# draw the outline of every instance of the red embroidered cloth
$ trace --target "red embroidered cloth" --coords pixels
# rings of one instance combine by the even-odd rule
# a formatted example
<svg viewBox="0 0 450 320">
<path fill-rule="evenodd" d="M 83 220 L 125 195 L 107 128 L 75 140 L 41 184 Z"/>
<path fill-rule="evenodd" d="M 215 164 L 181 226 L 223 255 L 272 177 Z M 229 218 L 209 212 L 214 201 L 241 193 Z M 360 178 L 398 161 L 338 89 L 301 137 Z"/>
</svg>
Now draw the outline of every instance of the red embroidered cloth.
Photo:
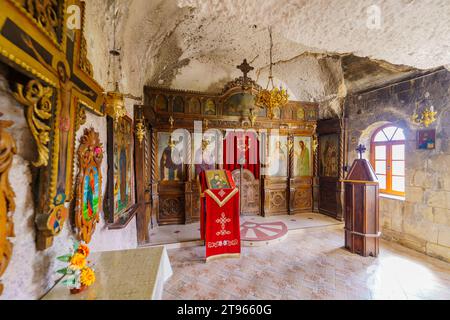
<svg viewBox="0 0 450 320">
<path fill-rule="evenodd" d="M 206 259 L 222 255 L 236 255 L 240 254 L 240 233 L 239 210 L 239 191 L 235 186 L 229 171 L 226 171 L 232 188 L 222 189 L 205 189 L 202 182 L 202 190 L 204 190 L 204 196 L 201 207 L 201 238 L 205 240 L 206 252 Z"/>
</svg>

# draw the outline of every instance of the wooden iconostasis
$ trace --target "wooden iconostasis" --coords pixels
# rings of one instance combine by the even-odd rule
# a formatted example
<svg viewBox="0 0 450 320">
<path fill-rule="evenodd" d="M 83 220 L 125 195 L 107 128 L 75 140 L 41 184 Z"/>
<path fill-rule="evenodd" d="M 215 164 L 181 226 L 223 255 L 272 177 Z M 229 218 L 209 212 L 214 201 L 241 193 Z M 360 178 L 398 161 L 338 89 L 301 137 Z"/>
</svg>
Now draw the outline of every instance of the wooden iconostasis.
<svg viewBox="0 0 450 320">
<path fill-rule="evenodd" d="M 325 197 L 317 184 L 338 171 L 340 166 L 339 140 L 328 142 L 327 152 L 320 158 L 318 144 L 322 137 L 317 135 L 318 104 L 291 100 L 282 110 L 275 110 L 275 118 L 267 119 L 265 110 L 254 108 L 254 99 L 259 87 L 251 78 L 241 77 L 227 84 L 221 93 L 216 94 L 152 87 L 144 87 L 144 105 L 138 107 L 147 124 L 147 133 L 141 146 L 137 151 L 136 174 L 147 177 L 141 188 L 137 187 L 137 197 L 144 202 L 147 222 L 161 225 L 168 224 L 183 224 L 198 221 L 200 213 L 200 193 L 197 177 L 200 170 L 217 168 L 230 170 L 240 191 L 241 215 L 258 215 L 267 216 L 310 212 L 318 209 L 332 216 L 337 216 L 337 211 L 320 209 L 318 196 Z M 320 173 L 319 157 L 330 169 Z M 204 134 L 193 134 L 201 129 Z M 242 157 L 246 161 L 241 168 Z M 337 206 L 337 198 L 333 201 Z"/>
</svg>

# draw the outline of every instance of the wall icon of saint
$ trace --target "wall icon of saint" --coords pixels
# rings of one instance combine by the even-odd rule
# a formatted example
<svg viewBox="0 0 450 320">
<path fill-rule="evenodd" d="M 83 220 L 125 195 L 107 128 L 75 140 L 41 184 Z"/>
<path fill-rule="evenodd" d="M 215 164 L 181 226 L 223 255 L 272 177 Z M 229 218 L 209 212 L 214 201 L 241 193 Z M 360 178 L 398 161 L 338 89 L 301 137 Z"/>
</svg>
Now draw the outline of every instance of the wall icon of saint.
<svg viewBox="0 0 450 320">
<path fill-rule="evenodd" d="M 169 143 L 171 139 L 169 133 L 158 133 L 159 151 L 159 165 L 160 181 L 182 181 L 184 173 L 183 170 L 183 163 L 184 137 L 180 136 L 176 138 Z"/>
<path fill-rule="evenodd" d="M 294 176 L 298 177 L 305 176 L 312 176 L 311 169 L 311 158 L 312 160 L 311 153 L 311 137 L 294 137 Z"/>
<path fill-rule="evenodd" d="M 338 177 L 338 149 L 339 139 L 338 135 L 331 134 L 333 135 L 325 135 L 320 137 L 320 175 L 328 177 Z"/>
<path fill-rule="evenodd" d="M 270 140 L 269 151 L 269 175 L 274 176 L 287 176 L 287 165 L 288 161 L 287 142 L 287 136 L 281 136 L 276 139 L 272 136 Z"/>
</svg>

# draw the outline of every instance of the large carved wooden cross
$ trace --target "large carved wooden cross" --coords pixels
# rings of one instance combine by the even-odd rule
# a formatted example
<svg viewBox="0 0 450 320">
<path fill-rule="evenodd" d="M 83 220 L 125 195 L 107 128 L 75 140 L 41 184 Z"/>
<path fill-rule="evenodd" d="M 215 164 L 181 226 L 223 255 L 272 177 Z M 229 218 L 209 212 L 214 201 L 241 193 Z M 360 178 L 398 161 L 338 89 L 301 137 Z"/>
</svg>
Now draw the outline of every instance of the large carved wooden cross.
<svg viewBox="0 0 450 320">
<path fill-rule="evenodd" d="M 74 149 L 77 128 L 85 121 L 85 109 L 101 116 L 104 115 L 103 104 L 103 89 L 93 78 L 92 66 L 87 58 L 86 42 L 83 35 L 84 19 L 84 2 L 77 0 L 0 0 L 0 58 L 29 79 L 24 82 L 18 82 L 14 95 L 19 102 L 25 106 L 25 113 L 28 124 L 36 143 L 38 154 L 37 160 L 33 164 L 40 168 L 39 185 L 36 196 L 37 202 L 36 208 L 37 212 L 36 223 L 38 229 L 37 246 L 39 250 L 50 247 L 54 238 L 62 229 L 68 213 L 68 205 L 73 196 Z M 68 18 L 81 20 L 79 29 L 69 29 Z"/>
</svg>

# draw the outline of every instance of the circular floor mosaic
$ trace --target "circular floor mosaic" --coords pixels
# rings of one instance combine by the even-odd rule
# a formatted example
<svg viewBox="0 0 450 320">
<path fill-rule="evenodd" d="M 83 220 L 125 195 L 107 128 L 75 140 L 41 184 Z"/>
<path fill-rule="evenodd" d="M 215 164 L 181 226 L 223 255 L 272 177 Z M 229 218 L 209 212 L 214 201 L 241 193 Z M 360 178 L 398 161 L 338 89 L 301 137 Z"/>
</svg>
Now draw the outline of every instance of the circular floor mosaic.
<svg viewBox="0 0 450 320">
<path fill-rule="evenodd" d="M 246 221 L 240 225 L 241 237 L 241 246 L 258 246 L 267 245 L 278 242 L 284 240 L 287 236 L 288 229 L 285 223 L 280 221 L 272 222 L 258 223 L 250 221 Z"/>
</svg>

